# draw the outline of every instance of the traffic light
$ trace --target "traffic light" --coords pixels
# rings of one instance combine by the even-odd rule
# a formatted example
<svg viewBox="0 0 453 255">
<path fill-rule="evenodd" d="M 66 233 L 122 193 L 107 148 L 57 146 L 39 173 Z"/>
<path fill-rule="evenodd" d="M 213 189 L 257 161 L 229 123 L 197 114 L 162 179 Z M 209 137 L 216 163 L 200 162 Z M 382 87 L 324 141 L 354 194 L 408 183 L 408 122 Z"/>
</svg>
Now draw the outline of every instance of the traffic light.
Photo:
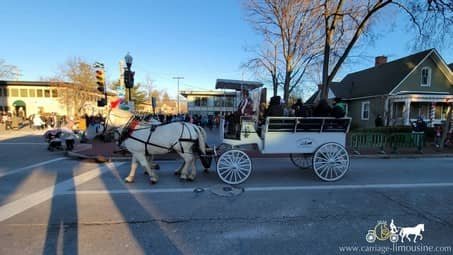
<svg viewBox="0 0 453 255">
<path fill-rule="evenodd" d="M 103 107 L 106 106 L 107 103 L 105 98 L 101 98 L 103 99 L 99 99 L 97 102 L 97 106 L 99 107 Z"/>
<path fill-rule="evenodd" d="M 103 93 L 105 88 L 104 89 L 105 84 L 104 77 L 104 70 L 100 69 L 99 69 L 97 70 L 96 71 L 96 78 L 97 90 Z"/>
<path fill-rule="evenodd" d="M 134 84 L 134 78 L 135 72 L 127 70 L 126 70 L 124 75 L 125 79 L 125 87 L 128 88 L 133 88 Z"/>
</svg>

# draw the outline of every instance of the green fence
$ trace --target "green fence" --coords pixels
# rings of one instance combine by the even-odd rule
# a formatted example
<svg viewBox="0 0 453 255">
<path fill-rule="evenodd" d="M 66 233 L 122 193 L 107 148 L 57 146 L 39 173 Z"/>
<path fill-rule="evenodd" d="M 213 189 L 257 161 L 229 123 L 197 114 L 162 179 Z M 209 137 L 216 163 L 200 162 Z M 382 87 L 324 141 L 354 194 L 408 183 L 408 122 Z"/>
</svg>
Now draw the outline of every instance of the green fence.
<svg viewBox="0 0 453 255">
<path fill-rule="evenodd" d="M 392 153 L 396 153 L 400 148 L 414 148 L 420 153 L 425 145 L 425 136 L 423 132 L 413 132 L 411 133 L 393 133 L 389 134 L 385 133 L 349 133 L 349 145 L 356 153 L 361 149 L 375 148 L 380 150 L 383 154 L 386 148 L 390 148 L 392 151 Z"/>
</svg>

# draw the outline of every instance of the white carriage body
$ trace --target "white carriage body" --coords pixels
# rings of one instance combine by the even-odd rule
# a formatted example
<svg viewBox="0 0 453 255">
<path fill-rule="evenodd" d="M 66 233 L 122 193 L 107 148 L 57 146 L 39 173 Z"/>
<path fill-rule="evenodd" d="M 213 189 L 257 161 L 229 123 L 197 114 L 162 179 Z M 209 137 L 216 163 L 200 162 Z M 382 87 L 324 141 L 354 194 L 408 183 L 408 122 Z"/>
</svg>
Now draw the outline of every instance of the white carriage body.
<svg viewBox="0 0 453 255">
<path fill-rule="evenodd" d="M 283 154 L 298 153 L 309 154 L 314 153 L 317 148 L 324 144 L 333 142 L 345 147 L 346 138 L 346 134 L 349 130 L 351 118 L 314 117 L 268 117 L 265 124 L 262 128 L 260 136 L 256 130 L 256 122 L 251 119 L 242 119 L 241 124 L 240 139 L 226 139 L 224 136 L 223 124 L 222 122 L 220 133 L 222 139 L 222 143 L 235 147 L 243 145 L 256 144 L 260 152 L 264 154 Z"/>
</svg>

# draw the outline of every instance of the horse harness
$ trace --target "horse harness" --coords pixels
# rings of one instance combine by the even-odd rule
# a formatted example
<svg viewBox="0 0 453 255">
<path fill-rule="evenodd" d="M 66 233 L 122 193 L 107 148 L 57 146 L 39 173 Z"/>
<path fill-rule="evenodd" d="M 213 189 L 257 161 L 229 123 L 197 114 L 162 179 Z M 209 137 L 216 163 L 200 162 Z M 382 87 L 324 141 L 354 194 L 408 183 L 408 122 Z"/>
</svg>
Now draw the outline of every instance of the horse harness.
<svg viewBox="0 0 453 255">
<path fill-rule="evenodd" d="M 185 153 L 181 142 L 190 142 L 194 143 L 199 140 L 192 138 L 192 133 L 185 122 L 180 122 L 182 125 L 182 130 L 179 139 L 175 143 L 168 147 L 150 142 L 151 136 L 153 132 L 157 128 L 154 124 L 149 128 L 148 127 L 142 128 L 135 128 L 139 123 L 138 119 L 134 115 L 127 123 L 121 134 L 120 133 L 119 146 L 125 139 L 131 139 L 139 142 L 145 144 L 145 152 L 146 156 L 150 155 L 148 151 L 148 146 L 152 146 L 168 150 L 168 152 L 174 150 L 175 145 L 179 144 L 182 153 Z M 141 130 L 145 129 L 151 129 L 150 130 L 147 140 L 142 140 L 132 135 L 134 131 Z M 187 128 L 190 138 L 183 138 L 185 128 Z M 197 130 L 194 131 L 198 134 Z M 163 124 L 162 126 L 168 124 Z"/>
</svg>

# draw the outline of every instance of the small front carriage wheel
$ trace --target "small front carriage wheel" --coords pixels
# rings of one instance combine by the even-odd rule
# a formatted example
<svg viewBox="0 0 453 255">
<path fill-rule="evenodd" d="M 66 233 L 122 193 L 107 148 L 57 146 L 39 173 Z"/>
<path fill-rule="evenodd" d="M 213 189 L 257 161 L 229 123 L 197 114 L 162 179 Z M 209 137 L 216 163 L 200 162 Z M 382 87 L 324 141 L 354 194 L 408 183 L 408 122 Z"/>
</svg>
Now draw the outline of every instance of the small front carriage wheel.
<svg viewBox="0 0 453 255">
<path fill-rule="evenodd" d="M 301 169 L 307 169 L 311 167 L 312 167 L 312 155 L 310 154 L 290 154 L 290 158 L 293 164 Z"/>
<path fill-rule="evenodd" d="M 239 184 L 244 182 L 250 175 L 252 170 L 252 166 L 250 158 L 246 153 L 240 150 L 228 150 L 222 154 L 219 158 L 217 162 L 217 173 L 222 181 L 228 184 Z"/>
<path fill-rule="evenodd" d="M 337 143 L 330 142 L 322 145 L 316 150 L 313 156 L 313 168 L 315 173 L 321 180 L 328 181 L 334 181 L 338 180 L 344 176 L 349 169 L 350 165 L 349 155 L 345 148 L 341 145 Z"/>
</svg>

